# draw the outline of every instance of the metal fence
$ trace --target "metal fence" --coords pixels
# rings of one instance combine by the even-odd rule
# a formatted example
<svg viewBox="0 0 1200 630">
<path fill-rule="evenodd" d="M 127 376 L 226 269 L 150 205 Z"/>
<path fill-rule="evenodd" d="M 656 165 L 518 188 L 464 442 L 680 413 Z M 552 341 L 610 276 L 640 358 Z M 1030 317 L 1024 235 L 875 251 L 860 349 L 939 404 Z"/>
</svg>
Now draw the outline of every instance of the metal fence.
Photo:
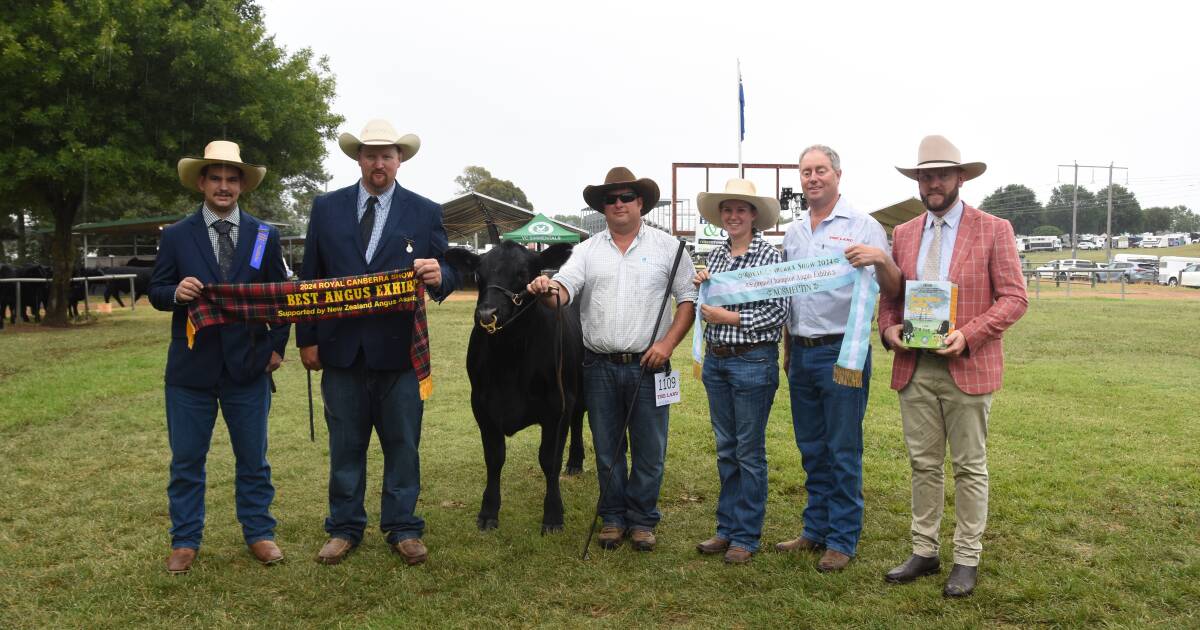
<svg viewBox="0 0 1200 630">
<path fill-rule="evenodd" d="M 134 274 L 115 274 L 112 275 L 73 277 L 71 281 L 82 281 L 84 285 L 84 303 L 85 313 L 90 313 L 89 299 L 90 295 L 89 282 L 102 282 L 117 281 L 127 279 L 129 283 L 130 294 L 136 299 L 131 299 L 131 310 L 135 309 L 137 292 L 136 294 L 134 279 L 138 276 Z M 15 284 L 15 314 L 23 313 L 22 302 L 22 283 L 48 283 L 53 281 L 45 278 L 6 278 L 0 279 L 0 283 L 10 283 Z M 34 308 L 39 308 L 35 303 Z"/>
</svg>

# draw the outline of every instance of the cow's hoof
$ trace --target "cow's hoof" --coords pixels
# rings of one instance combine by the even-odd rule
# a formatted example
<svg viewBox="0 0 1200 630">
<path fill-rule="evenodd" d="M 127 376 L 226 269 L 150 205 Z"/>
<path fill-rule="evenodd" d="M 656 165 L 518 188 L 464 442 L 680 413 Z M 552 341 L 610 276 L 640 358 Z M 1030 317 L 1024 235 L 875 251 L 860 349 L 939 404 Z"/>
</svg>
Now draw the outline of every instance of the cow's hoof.
<svg viewBox="0 0 1200 630">
<path fill-rule="evenodd" d="M 582 465 L 577 466 L 568 464 L 565 469 L 565 475 L 570 476 L 575 476 L 583 473 L 583 469 Z"/>
<path fill-rule="evenodd" d="M 557 533 L 563 531 L 563 524 L 549 524 L 543 523 L 541 527 L 541 534 L 544 535 L 551 533 Z"/>
<path fill-rule="evenodd" d="M 485 531 L 497 529 L 499 525 L 498 518 L 489 518 L 481 516 L 477 518 L 477 526 L 480 531 Z"/>
</svg>

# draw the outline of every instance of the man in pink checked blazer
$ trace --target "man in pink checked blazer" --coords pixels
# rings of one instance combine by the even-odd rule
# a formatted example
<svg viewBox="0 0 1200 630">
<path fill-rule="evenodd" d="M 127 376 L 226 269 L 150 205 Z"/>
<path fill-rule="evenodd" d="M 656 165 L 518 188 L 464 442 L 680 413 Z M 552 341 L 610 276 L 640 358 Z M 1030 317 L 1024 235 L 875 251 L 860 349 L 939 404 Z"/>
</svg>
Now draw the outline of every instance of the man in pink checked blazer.
<svg viewBox="0 0 1200 630">
<path fill-rule="evenodd" d="M 905 583 L 940 571 L 938 534 L 944 505 L 943 472 L 946 444 L 950 446 L 955 486 L 954 566 L 942 592 L 947 597 L 965 597 L 974 591 L 987 516 L 988 488 L 986 437 L 992 393 L 1001 387 L 1003 372 L 1002 334 L 1024 314 L 1028 304 L 1012 224 L 965 204 L 958 195 L 963 183 L 982 174 L 987 166 L 981 162 L 962 163 L 959 150 L 943 136 L 933 135 L 921 140 L 916 167 L 896 169 L 917 182 L 926 213 L 895 228 L 893 235 L 893 255 L 905 282 L 916 279 L 950 281 L 958 286 L 956 329 L 947 336 L 945 348 L 934 351 L 908 350 L 901 339 L 904 290 L 895 298 L 880 298 L 879 327 L 884 345 L 895 352 L 891 387 L 898 390 L 905 439 L 912 471 L 912 557 L 885 575 L 887 582 Z"/>
</svg>

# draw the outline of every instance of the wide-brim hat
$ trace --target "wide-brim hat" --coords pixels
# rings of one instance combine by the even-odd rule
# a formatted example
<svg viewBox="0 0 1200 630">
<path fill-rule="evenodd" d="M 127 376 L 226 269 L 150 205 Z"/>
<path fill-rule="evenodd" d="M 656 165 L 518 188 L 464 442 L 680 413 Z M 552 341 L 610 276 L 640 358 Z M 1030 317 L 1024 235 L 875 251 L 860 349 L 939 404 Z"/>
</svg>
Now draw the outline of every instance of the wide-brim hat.
<svg viewBox="0 0 1200 630">
<path fill-rule="evenodd" d="M 708 222 L 717 225 L 722 225 L 720 213 L 720 204 L 727 200 L 742 200 L 752 205 L 756 210 L 753 227 L 759 230 L 765 230 L 776 226 L 780 213 L 780 204 L 778 200 L 772 197 L 758 196 L 754 182 L 744 179 L 732 178 L 726 184 L 724 192 L 718 193 L 700 192 L 697 197 L 697 204 L 699 212 Z"/>
<path fill-rule="evenodd" d="M 201 170 L 206 166 L 213 164 L 219 164 L 231 166 L 238 168 L 242 174 L 241 192 L 250 192 L 257 188 L 265 177 L 266 167 L 245 163 L 241 161 L 239 145 L 233 142 L 221 140 L 217 140 L 206 145 L 203 158 L 186 157 L 179 160 L 177 168 L 181 184 L 189 190 L 199 190 L 198 182 Z"/>
<path fill-rule="evenodd" d="M 919 170 L 952 167 L 962 168 L 964 174 L 964 179 L 969 180 L 973 179 L 984 173 L 987 167 L 984 162 L 974 162 L 962 163 L 960 150 L 947 139 L 940 135 L 929 135 L 922 140 L 918 150 L 917 165 L 910 168 L 896 166 L 898 171 L 911 179 L 918 180 Z"/>
<path fill-rule="evenodd" d="M 619 166 L 609 170 L 603 184 L 586 186 L 583 192 L 583 196 L 588 206 L 603 213 L 604 209 L 604 197 L 610 190 L 618 188 L 631 188 L 641 197 L 643 206 L 641 210 L 643 216 L 656 206 L 660 197 L 660 191 L 658 186 L 653 180 L 646 178 L 636 178 L 628 168 Z"/>
<path fill-rule="evenodd" d="M 357 161 L 360 147 L 364 145 L 371 146 L 381 146 L 394 145 L 398 148 L 402 162 L 412 158 L 418 151 L 420 147 L 420 140 L 418 136 L 412 133 L 401 136 L 388 121 L 381 119 L 372 119 L 364 126 L 359 137 L 349 133 L 342 133 L 338 139 L 339 146 L 347 156 Z"/>
</svg>

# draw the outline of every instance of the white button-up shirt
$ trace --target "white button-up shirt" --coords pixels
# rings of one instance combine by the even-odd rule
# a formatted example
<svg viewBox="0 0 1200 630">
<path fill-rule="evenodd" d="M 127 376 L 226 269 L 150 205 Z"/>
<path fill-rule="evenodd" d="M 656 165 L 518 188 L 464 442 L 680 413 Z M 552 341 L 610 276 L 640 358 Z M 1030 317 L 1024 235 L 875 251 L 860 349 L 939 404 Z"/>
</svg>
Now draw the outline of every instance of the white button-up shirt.
<svg viewBox="0 0 1200 630">
<path fill-rule="evenodd" d="M 925 280 L 944 280 L 948 277 L 957 231 L 963 212 L 963 203 L 960 198 L 951 209 L 943 215 L 944 223 L 941 229 L 941 250 L 939 264 L 939 278 L 921 278 Z M 925 224 L 920 245 L 917 266 L 918 273 L 923 270 L 933 235 L 934 216 L 927 210 L 924 216 Z"/>
<path fill-rule="evenodd" d="M 839 197 L 831 213 L 813 229 L 807 212 L 803 213 L 791 223 L 784 237 L 784 259 L 790 261 L 842 252 L 852 245 L 861 243 L 877 247 L 890 254 L 885 231 L 874 218 L 853 208 L 843 197 Z M 845 333 L 854 286 L 853 284 L 829 291 L 791 296 L 791 309 L 788 325 L 790 336 L 810 338 Z M 874 275 L 874 266 L 868 266 L 868 272 Z"/>
<path fill-rule="evenodd" d="M 622 254 L 608 229 L 594 235 L 575 247 L 570 258 L 553 278 L 569 291 L 569 300 L 580 305 L 584 345 L 593 352 L 602 353 L 644 352 L 651 345 L 655 316 L 667 287 L 667 282 L 679 241 L 667 233 L 643 224 L 629 248 Z M 697 291 L 691 282 L 696 270 L 686 253 L 681 258 L 671 290 L 677 304 L 696 301 Z M 656 341 L 662 338 L 671 326 L 673 309 L 667 307 L 659 324 Z"/>
</svg>

